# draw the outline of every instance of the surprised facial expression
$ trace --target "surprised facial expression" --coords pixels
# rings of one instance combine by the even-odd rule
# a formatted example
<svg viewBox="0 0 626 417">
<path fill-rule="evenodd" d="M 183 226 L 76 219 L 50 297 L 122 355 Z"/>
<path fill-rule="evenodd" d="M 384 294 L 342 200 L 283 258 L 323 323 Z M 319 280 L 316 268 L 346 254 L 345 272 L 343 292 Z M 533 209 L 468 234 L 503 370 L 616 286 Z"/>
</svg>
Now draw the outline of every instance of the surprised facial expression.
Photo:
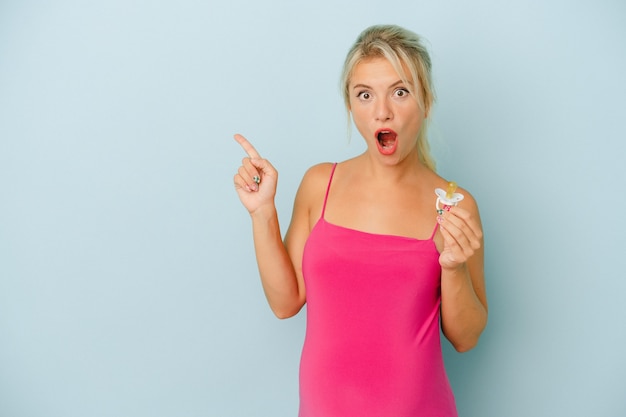
<svg viewBox="0 0 626 417">
<path fill-rule="evenodd" d="M 389 162 L 395 161 L 399 162 L 411 155 L 417 156 L 417 138 L 425 116 L 424 111 L 420 106 L 417 99 L 411 92 L 419 91 L 419 85 L 406 85 L 388 60 L 384 58 L 371 58 L 360 62 L 355 67 L 352 73 L 349 84 L 350 102 L 350 109 L 355 124 L 361 134 L 365 139 L 368 147 L 368 151 L 383 158 Z M 415 84 L 412 79 L 408 79 L 410 83 Z"/>
</svg>

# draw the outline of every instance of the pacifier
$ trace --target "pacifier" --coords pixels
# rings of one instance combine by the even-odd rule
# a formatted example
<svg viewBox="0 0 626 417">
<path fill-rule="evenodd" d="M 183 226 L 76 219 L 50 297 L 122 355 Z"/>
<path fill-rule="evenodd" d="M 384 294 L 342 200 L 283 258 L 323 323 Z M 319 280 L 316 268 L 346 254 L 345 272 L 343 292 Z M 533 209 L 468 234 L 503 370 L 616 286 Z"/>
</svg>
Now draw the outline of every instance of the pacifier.
<svg viewBox="0 0 626 417">
<path fill-rule="evenodd" d="M 436 207 L 438 214 L 442 214 L 444 209 L 448 211 L 450 207 L 455 206 L 461 201 L 462 201 L 465 195 L 455 192 L 458 186 L 454 181 L 449 182 L 446 190 L 439 188 L 435 188 L 435 193 L 438 197 L 436 201 Z M 443 203 L 443 209 L 439 206 Z"/>
</svg>

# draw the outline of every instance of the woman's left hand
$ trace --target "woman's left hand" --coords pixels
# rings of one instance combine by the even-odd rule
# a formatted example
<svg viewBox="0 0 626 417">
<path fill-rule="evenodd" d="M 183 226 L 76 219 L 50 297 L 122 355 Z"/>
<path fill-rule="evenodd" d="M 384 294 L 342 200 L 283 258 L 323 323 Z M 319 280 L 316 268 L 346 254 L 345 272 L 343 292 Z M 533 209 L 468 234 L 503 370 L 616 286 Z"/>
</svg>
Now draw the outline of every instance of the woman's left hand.
<svg viewBox="0 0 626 417">
<path fill-rule="evenodd" d="M 470 212 L 457 206 L 453 206 L 448 209 L 444 210 L 442 214 L 438 215 L 437 219 L 444 242 L 444 246 L 439 258 L 439 263 L 443 269 L 456 269 L 462 267 L 467 260 L 471 258 L 473 254 L 481 248 L 483 235 L 480 223 Z"/>
</svg>

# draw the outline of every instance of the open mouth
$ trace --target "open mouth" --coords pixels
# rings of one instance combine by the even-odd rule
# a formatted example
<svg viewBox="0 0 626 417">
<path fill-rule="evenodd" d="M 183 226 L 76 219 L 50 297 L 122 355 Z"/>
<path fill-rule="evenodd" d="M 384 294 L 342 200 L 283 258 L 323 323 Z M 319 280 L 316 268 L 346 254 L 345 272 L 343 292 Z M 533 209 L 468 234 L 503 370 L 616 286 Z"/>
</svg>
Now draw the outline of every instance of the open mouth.
<svg viewBox="0 0 626 417">
<path fill-rule="evenodd" d="M 397 141 L 397 133 L 390 129 L 381 129 L 376 132 L 376 136 L 378 144 L 379 151 L 384 154 L 390 154 L 394 152 L 396 147 Z"/>
</svg>

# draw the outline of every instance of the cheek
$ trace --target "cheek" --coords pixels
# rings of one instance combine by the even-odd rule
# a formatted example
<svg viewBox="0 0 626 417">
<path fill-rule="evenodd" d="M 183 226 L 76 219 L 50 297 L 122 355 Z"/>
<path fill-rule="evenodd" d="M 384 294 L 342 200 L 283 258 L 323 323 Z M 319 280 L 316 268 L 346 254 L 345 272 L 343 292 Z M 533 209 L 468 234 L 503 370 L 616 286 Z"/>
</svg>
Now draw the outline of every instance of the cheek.
<svg viewBox="0 0 626 417">
<path fill-rule="evenodd" d="M 352 106 L 351 108 L 351 112 L 352 118 L 355 124 L 361 124 L 366 118 L 366 113 L 363 109 L 358 107 Z"/>
<path fill-rule="evenodd" d="M 362 112 L 356 112 L 352 111 L 351 114 L 352 120 L 356 128 L 363 138 L 366 138 L 371 135 L 368 129 L 368 124 Z"/>
<path fill-rule="evenodd" d="M 409 125 L 415 128 L 415 127 L 419 128 L 423 122 L 424 118 L 424 112 L 420 108 L 416 107 L 411 107 L 413 108 L 408 108 L 403 111 L 403 116 L 404 120 L 407 120 Z"/>
</svg>

